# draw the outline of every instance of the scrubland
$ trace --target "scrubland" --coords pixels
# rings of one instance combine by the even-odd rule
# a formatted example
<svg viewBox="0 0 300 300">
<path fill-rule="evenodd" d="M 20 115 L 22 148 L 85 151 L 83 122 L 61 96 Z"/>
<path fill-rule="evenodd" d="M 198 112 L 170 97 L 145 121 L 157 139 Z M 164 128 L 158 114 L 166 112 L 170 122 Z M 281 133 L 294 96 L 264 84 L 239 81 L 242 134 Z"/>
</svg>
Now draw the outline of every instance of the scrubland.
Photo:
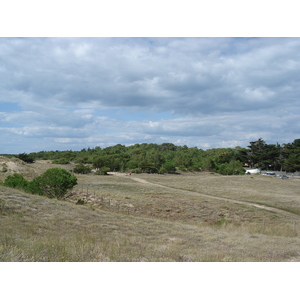
<svg viewBox="0 0 300 300">
<path fill-rule="evenodd" d="M 72 192 L 73 198 L 68 198 L 63 201 L 27 194 L 17 190 L 0 186 L 0 261 L 137 261 L 141 262 L 168 261 L 180 262 L 229 261 L 249 262 L 256 261 L 300 261 L 300 179 L 283 180 L 260 175 L 250 176 L 224 176 L 207 173 L 183 173 L 176 175 L 135 174 L 131 176 L 117 176 L 77 175 L 78 185 Z M 39 174 L 53 165 L 39 162 L 31 165 Z M 75 205 L 81 198 L 85 204 Z M 72 169 L 72 165 L 67 165 L 68 170 Z"/>
</svg>

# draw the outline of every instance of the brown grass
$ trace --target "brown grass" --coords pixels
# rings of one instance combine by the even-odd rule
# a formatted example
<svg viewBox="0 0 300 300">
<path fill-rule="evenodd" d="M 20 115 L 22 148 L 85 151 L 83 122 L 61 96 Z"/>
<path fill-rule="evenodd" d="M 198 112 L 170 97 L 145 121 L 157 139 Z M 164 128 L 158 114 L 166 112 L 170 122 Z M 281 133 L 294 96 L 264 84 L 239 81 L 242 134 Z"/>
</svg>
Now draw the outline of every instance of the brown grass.
<svg viewBox="0 0 300 300">
<path fill-rule="evenodd" d="M 112 176 L 78 175 L 79 186 L 73 191 L 83 198 L 87 191 L 94 200 L 84 205 L 78 205 L 65 201 L 60 201 L 26 194 L 16 190 L 0 187 L 0 225 L 2 229 L 0 236 L 0 261 L 6 261 L 296 261 L 300 260 L 299 241 L 299 219 L 296 213 L 294 216 L 206 197 L 205 194 L 250 202 L 257 202 L 297 210 L 299 201 L 297 180 L 282 180 L 273 178 L 242 176 L 216 176 L 208 174 L 188 175 L 152 175 L 140 174 L 133 177 L 174 188 L 167 188 L 135 181 L 128 176 Z M 40 164 L 33 164 L 41 173 Z M 52 167 L 54 165 L 43 164 L 43 168 Z M 276 187 L 276 196 L 271 190 Z M 198 192 L 189 194 L 186 190 Z"/>
</svg>

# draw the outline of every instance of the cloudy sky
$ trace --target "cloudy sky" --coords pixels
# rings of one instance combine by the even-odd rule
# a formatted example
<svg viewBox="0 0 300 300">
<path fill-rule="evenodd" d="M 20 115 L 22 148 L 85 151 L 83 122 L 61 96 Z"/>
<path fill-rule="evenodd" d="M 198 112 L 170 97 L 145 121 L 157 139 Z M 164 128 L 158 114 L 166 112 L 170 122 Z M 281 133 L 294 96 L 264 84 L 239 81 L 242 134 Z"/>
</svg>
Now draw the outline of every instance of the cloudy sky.
<svg viewBox="0 0 300 300">
<path fill-rule="evenodd" d="M 104 147 L 117 144 L 131 145 L 137 143 L 171 143 L 201 148 L 247 146 L 250 142 L 262 137 L 267 143 L 287 143 L 299 138 L 300 112 L 300 38 L 108 38 L 4 38 L 0 39 L 0 132 L 1 144 L 0 153 L 27 153 L 45 150 L 79 150 L 83 148 L 99 146 Z"/>
</svg>

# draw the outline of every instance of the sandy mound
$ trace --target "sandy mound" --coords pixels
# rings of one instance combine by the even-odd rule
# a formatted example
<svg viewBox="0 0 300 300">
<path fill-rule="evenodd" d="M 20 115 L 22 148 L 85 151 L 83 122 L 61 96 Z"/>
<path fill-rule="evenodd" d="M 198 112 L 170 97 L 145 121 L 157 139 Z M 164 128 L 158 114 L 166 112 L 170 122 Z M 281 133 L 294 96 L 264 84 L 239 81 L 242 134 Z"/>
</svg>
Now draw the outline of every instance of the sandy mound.
<svg viewBox="0 0 300 300">
<path fill-rule="evenodd" d="M 27 179 L 31 179 L 37 176 L 38 175 L 34 168 L 32 167 L 28 164 L 21 160 L 17 158 L 9 158 L 2 156 L 0 156 L 0 173 L 5 177 L 12 174 L 17 173 L 21 174 L 23 176 Z"/>
</svg>

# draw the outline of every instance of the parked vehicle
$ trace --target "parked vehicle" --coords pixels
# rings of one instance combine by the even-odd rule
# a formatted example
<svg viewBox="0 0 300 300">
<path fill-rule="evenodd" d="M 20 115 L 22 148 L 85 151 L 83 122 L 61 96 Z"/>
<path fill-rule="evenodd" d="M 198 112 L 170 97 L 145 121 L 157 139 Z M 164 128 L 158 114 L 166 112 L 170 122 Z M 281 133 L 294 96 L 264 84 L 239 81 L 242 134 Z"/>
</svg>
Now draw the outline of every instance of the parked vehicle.
<svg viewBox="0 0 300 300">
<path fill-rule="evenodd" d="M 285 175 L 279 175 L 278 177 L 282 179 L 288 179 L 289 177 Z"/>
<path fill-rule="evenodd" d="M 266 172 L 261 175 L 272 176 L 276 177 L 276 173 L 274 172 Z"/>
</svg>

